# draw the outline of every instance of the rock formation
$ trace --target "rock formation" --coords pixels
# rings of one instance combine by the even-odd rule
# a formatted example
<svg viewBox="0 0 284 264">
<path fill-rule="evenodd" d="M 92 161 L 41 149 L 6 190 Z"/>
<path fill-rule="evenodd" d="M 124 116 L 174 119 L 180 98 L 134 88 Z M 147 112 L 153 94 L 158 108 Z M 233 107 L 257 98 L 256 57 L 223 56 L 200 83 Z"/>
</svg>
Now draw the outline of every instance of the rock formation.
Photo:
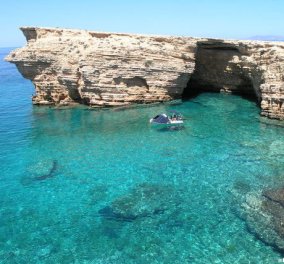
<svg viewBox="0 0 284 264">
<path fill-rule="evenodd" d="M 245 200 L 242 205 L 243 209 L 243 216 L 248 226 L 248 228 L 262 240 L 266 243 L 274 247 L 280 251 L 284 253 L 284 188 L 277 189 L 267 190 L 258 195 L 249 193 L 245 196 Z"/>
<path fill-rule="evenodd" d="M 136 35 L 112 33 L 102 33 L 80 30 L 25 27 L 22 30 L 27 40 L 27 45 L 10 53 L 5 60 L 15 63 L 22 75 L 34 83 L 36 91 L 33 101 L 34 104 L 58 104 L 83 103 L 94 107 L 128 105 L 132 103 L 144 103 L 164 101 L 179 98 L 188 93 L 195 90 L 203 90 L 233 92 L 243 94 L 254 94 L 260 104 L 262 115 L 279 119 L 284 119 L 284 43 L 251 41 L 229 41 L 213 39 L 202 39 L 183 37 L 171 37 Z"/>
<path fill-rule="evenodd" d="M 153 217 L 158 214 L 162 214 L 168 211 L 172 211 L 177 209 L 179 204 L 181 200 L 181 197 L 179 197 L 179 193 L 175 194 L 172 187 L 168 186 L 159 185 L 144 183 L 133 188 L 130 192 L 125 195 L 118 198 L 113 201 L 110 206 L 107 206 L 99 210 L 99 214 L 108 219 L 119 221 L 133 221 L 140 218 L 147 217 Z"/>
</svg>

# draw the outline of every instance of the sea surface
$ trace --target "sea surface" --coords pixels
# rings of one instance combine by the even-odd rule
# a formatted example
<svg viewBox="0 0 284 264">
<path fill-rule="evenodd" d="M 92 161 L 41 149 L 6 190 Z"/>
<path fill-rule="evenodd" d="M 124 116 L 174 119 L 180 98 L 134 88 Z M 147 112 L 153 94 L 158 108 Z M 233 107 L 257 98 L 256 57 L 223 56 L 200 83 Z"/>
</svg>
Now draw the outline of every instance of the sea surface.
<svg viewBox="0 0 284 264">
<path fill-rule="evenodd" d="M 188 101 L 117 109 L 93 110 L 83 107 L 61 109 L 31 106 L 31 96 L 34 91 L 32 83 L 21 76 L 14 65 L 4 62 L 3 58 L 12 49 L 0 49 L 0 245 L 0 263 L 139 263 L 270 263 L 277 263 L 283 256 L 271 247 L 265 244 L 249 231 L 244 220 L 237 215 L 240 205 L 233 194 L 239 191 L 254 192 L 283 185 L 284 179 L 283 167 L 284 141 L 283 122 L 271 121 L 259 116 L 259 108 L 255 102 L 233 95 L 204 93 Z M 185 127 L 179 131 L 149 126 L 149 119 L 157 114 L 173 109 L 180 111 L 186 118 Z"/>
</svg>

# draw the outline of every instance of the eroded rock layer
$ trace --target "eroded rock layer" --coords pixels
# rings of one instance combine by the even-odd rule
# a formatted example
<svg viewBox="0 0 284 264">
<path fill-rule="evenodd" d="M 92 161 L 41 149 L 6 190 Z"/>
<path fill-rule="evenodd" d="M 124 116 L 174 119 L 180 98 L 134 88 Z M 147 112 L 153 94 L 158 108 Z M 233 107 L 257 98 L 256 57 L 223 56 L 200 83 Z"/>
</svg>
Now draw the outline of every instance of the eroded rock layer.
<svg viewBox="0 0 284 264">
<path fill-rule="evenodd" d="M 144 103 L 164 101 L 178 98 L 192 90 L 207 90 L 233 92 L 245 94 L 254 94 L 261 106 L 262 114 L 272 118 L 284 119 L 284 44 L 273 42 L 239 41 L 231 41 L 208 39 L 199 39 L 183 37 L 167 37 L 94 32 L 81 30 L 23 27 L 22 30 L 27 39 L 27 45 L 10 53 L 5 60 L 16 64 L 23 76 L 31 80 L 35 84 L 36 93 L 32 100 L 36 104 L 69 104 L 74 102 L 87 104 L 93 106 L 116 106 L 134 103 Z"/>
<path fill-rule="evenodd" d="M 64 103 L 77 102 L 89 104 L 95 106 L 112 106 L 123 105 L 135 102 L 152 102 L 169 100 L 180 95 L 194 69 L 194 55 L 195 41 L 190 39 L 140 36 L 91 32 L 80 30 L 70 30 L 35 28 L 22 28 L 28 42 L 26 47 L 17 50 L 8 55 L 7 60 L 15 63 L 24 77 L 32 80 L 36 89 L 36 94 L 33 99 L 34 104 Z"/>
</svg>

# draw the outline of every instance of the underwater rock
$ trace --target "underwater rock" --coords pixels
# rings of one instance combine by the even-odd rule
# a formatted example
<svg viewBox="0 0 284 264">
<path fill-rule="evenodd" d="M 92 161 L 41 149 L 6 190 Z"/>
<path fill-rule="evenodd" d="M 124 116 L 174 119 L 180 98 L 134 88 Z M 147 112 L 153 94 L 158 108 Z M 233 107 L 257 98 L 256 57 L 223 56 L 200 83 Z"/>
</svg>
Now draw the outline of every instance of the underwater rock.
<svg viewBox="0 0 284 264">
<path fill-rule="evenodd" d="M 48 173 L 44 174 L 41 175 L 33 178 L 34 180 L 39 181 L 40 181 L 53 177 L 55 172 L 57 169 L 58 164 L 56 160 L 55 159 L 52 163 L 52 167 L 50 169 Z"/>
<path fill-rule="evenodd" d="M 123 196 L 118 198 L 112 202 L 110 206 L 107 206 L 99 210 L 99 215 L 100 214 L 107 219 L 111 219 L 119 221 L 132 221 L 144 217 L 150 217 L 158 214 L 162 214 L 170 208 L 178 206 L 179 202 L 179 196 L 177 192 L 174 192 L 174 189 L 169 186 L 163 186 L 152 184 L 143 183 L 137 186 L 129 193 Z"/>
<path fill-rule="evenodd" d="M 249 192 L 251 189 L 251 188 L 248 182 L 244 182 L 244 181 L 239 180 L 235 182 L 233 186 L 235 190 L 239 192 L 244 194 Z"/>
<path fill-rule="evenodd" d="M 258 238 L 267 244 L 272 246 L 279 251 L 284 252 L 284 187 L 280 188 L 281 189 L 266 190 L 259 194 L 253 194 L 251 193 L 247 195 L 243 204 L 242 205 L 243 211 L 243 215 L 246 222 L 249 230 Z"/>
<path fill-rule="evenodd" d="M 56 172 L 58 168 L 58 164 L 57 160 L 48 160 L 44 161 L 41 161 L 30 166 L 27 170 L 27 175 L 21 179 L 21 183 L 24 185 L 29 185 L 36 181 L 41 181 L 54 177 Z"/>
<path fill-rule="evenodd" d="M 283 208 L 284 206 L 284 188 L 280 189 L 272 190 L 268 190 L 264 192 L 263 191 L 263 195 L 271 201 L 274 202 L 279 203 Z"/>
</svg>

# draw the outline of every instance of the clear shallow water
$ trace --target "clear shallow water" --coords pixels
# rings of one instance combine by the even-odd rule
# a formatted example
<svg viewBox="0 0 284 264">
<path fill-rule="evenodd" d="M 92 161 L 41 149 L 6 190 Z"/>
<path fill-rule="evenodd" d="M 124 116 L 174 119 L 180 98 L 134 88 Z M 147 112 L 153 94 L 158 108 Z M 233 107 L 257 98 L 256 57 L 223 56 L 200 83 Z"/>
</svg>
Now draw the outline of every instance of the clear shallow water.
<svg viewBox="0 0 284 264">
<path fill-rule="evenodd" d="M 43 107 L 32 107 L 30 97 L 33 91 L 32 84 L 21 77 L 13 65 L 1 61 L 9 49 L 0 49 L 0 203 L 0 263 L 277 263 L 281 255 L 249 233 L 244 222 L 236 213 L 240 205 L 234 199 L 234 192 L 256 191 L 281 185 L 284 179 L 283 168 L 283 123 L 271 122 L 259 117 L 259 109 L 254 103 L 237 96 L 217 94 L 203 94 L 192 100 L 175 105 L 167 104 L 119 110 L 90 110 L 82 108 L 60 110 Z M 148 119 L 168 109 L 175 109 L 182 112 L 188 119 L 183 130 L 171 131 L 149 127 Z M 115 204 L 126 210 L 133 208 L 148 213 L 140 215 L 132 221 L 125 218 L 105 217 L 100 210 Z"/>
</svg>

